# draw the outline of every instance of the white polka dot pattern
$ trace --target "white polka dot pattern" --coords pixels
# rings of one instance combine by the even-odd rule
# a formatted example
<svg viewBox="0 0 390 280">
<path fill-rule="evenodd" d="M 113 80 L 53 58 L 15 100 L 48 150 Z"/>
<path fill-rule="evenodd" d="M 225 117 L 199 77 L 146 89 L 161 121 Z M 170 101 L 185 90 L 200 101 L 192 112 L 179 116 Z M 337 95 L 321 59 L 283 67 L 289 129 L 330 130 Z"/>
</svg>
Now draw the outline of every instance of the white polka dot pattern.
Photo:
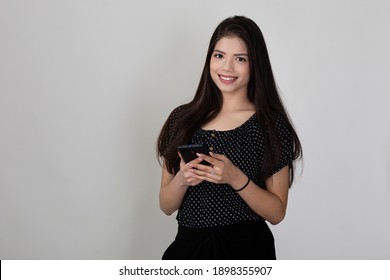
<svg viewBox="0 0 390 280">
<path fill-rule="evenodd" d="M 262 218 L 250 209 L 241 197 L 233 189 L 230 185 L 224 184 L 215 184 L 204 181 L 198 185 L 188 189 L 177 215 L 178 225 L 194 228 L 199 228 L 230 225 L 245 220 L 258 220 Z M 224 154 L 254 182 L 261 187 L 264 187 L 264 182 L 260 181 L 264 149 L 264 135 L 255 114 L 243 124 L 235 129 L 226 131 L 205 130 L 201 129 L 197 130 L 192 139 L 192 143 L 205 143 L 211 147 L 215 153 Z M 275 173 L 282 168 L 292 162 L 292 140 L 288 131 L 281 117 L 276 117 L 276 128 L 278 132 L 281 143 L 281 159 L 273 171 Z"/>
</svg>

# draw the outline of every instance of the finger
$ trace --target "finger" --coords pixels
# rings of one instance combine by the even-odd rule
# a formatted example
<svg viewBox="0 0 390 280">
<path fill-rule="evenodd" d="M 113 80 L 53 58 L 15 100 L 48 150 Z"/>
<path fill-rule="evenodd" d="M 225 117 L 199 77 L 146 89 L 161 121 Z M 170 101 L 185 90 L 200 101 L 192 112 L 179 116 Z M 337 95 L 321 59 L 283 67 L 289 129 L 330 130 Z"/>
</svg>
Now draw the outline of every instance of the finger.
<svg viewBox="0 0 390 280">
<path fill-rule="evenodd" d="M 184 175 L 183 175 L 185 180 L 187 184 L 191 186 L 195 186 L 202 182 L 203 181 L 199 179 L 198 180 L 197 175 L 190 171 L 186 171 Z"/>
<path fill-rule="evenodd" d="M 216 159 L 219 160 L 223 161 L 224 160 L 228 158 L 226 156 L 222 154 L 218 154 L 211 152 L 210 153 L 211 157 Z"/>
<path fill-rule="evenodd" d="M 205 181 L 217 184 L 220 184 L 221 182 L 221 177 L 218 175 L 206 173 L 203 173 L 203 175 L 197 175 L 196 173 L 196 177 L 198 180 Z"/>
<path fill-rule="evenodd" d="M 184 177 L 185 180 L 188 185 L 193 186 L 199 184 L 201 181 L 198 179 L 196 175 L 190 172 L 187 172 L 187 173 Z"/>
<path fill-rule="evenodd" d="M 205 170 L 193 169 L 189 169 L 194 175 L 197 179 L 210 181 L 210 180 L 214 182 L 220 182 L 220 181 L 222 178 L 223 177 L 219 174 L 215 173 L 215 170 L 209 167 L 209 169 Z"/>
<path fill-rule="evenodd" d="M 189 165 L 198 164 L 203 161 L 203 159 L 199 157 L 197 157 L 197 158 L 187 163 Z"/>
<path fill-rule="evenodd" d="M 192 178 L 194 177 L 194 173 L 190 170 L 186 169 L 188 170 L 186 170 L 183 172 L 183 176 L 187 181 Z"/>
<path fill-rule="evenodd" d="M 203 160 L 207 161 L 209 163 L 213 166 L 217 165 L 217 164 L 219 160 L 207 155 L 203 154 L 201 154 L 197 153 L 197 156 Z"/>
<path fill-rule="evenodd" d="M 190 163 L 188 164 L 192 169 L 199 170 L 206 172 L 211 173 L 214 171 L 213 166 L 214 165 L 206 165 L 201 163 L 199 163 L 203 161 L 203 159 L 200 159 L 200 162 L 196 163 Z"/>
</svg>

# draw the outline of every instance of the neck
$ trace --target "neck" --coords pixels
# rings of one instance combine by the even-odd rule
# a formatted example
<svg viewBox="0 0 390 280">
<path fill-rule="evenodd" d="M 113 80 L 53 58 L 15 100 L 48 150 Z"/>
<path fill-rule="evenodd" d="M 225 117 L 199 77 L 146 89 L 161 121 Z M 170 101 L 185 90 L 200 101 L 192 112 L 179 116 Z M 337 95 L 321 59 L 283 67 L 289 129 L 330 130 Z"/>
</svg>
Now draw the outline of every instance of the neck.
<svg viewBox="0 0 390 280">
<path fill-rule="evenodd" d="M 255 110 L 255 105 L 249 101 L 249 100 L 246 93 L 244 94 L 232 94 L 234 95 L 226 94 L 222 94 L 223 98 L 223 103 L 221 111 L 221 113 L 226 113 L 238 111 L 251 111 Z"/>
</svg>

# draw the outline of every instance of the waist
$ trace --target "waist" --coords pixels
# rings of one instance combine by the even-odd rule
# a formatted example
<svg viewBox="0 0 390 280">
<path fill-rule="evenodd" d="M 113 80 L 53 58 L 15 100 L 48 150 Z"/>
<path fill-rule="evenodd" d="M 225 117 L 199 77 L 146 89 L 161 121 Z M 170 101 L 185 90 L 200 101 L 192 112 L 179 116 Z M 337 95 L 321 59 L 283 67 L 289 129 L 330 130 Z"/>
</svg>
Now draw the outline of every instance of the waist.
<svg viewBox="0 0 390 280">
<path fill-rule="evenodd" d="M 250 220 L 237 222 L 233 224 L 229 225 L 220 226 L 204 227 L 200 228 L 196 227 L 196 228 L 179 225 L 178 228 L 178 233 L 183 235 L 196 237 L 202 238 L 216 233 L 219 234 L 228 235 L 226 236 L 242 234 L 247 231 L 257 230 L 268 229 L 268 225 L 266 224 L 265 220 L 261 219 L 259 220 Z"/>
</svg>

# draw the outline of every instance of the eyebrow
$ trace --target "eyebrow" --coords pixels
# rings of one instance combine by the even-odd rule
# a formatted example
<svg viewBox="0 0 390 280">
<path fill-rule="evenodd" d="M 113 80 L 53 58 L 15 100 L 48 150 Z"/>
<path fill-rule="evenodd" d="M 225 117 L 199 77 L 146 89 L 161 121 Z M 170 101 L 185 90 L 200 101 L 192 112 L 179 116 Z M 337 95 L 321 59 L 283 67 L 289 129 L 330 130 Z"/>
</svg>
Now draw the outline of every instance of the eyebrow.
<svg viewBox="0 0 390 280">
<path fill-rule="evenodd" d="M 234 56 L 248 56 L 248 54 L 244 53 L 237 53 L 239 54 L 234 54 Z M 212 52 L 216 52 L 226 55 L 226 53 L 217 49 L 216 49 Z"/>
</svg>

